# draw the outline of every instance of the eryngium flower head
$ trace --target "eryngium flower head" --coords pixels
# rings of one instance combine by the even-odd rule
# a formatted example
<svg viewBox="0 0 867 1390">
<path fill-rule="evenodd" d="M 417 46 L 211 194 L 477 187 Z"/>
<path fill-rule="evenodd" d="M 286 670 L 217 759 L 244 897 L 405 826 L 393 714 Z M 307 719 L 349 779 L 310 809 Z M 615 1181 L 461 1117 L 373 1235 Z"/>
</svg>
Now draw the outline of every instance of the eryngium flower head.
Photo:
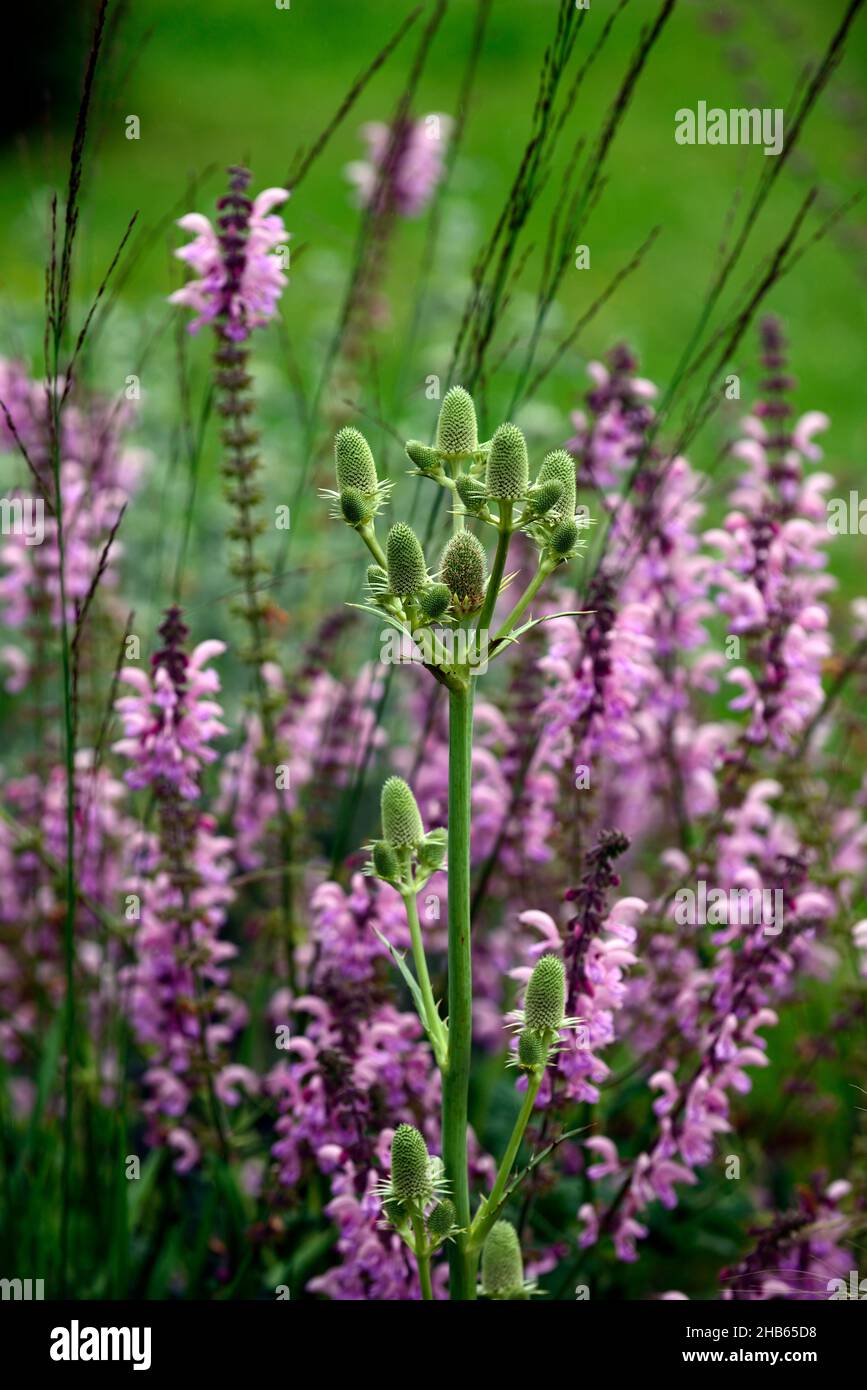
<svg viewBox="0 0 867 1390">
<path fill-rule="evenodd" d="M 415 848 L 424 840 L 424 828 L 418 807 L 410 787 L 401 777 L 393 776 L 387 779 L 383 786 L 381 796 L 381 809 L 383 836 L 388 843 L 396 848 Z"/>
<path fill-rule="evenodd" d="M 430 1160 L 425 1141 L 420 1131 L 411 1125 L 403 1123 L 397 1127 L 392 1140 L 391 1151 L 391 1187 L 394 1197 L 401 1201 L 425 1201 L 431 1196 Z"/>
<path fill-rule="evenodd" d="M 481 1271 L 482 1289 L 485 1295 L 494 1299 L 520 1298 L 523 1294 L 523 1262 L 518 1235 L 513 1225 L 505 1220 L 499 1220 L 493 1226 L 486 1239 L 482 1252 Z"/>
<path fill-rule="evenodd" d="M 564 486 L 560 480 L 552 478 L 534 486 L 528 493 L 528 509 L 531 515 L 537 517 L 543 517 L 560 503 L 564 494 Z"/>
<path fill-rule="evenodd" d="M 420 867 L 424 870 L 432 872 L 440 868 L 445 858 L 447 847 L 447 831 L 443 828 L 436 828 L 426 835 L 423 842 L 419 848 L 418 857 Z"/>
<path fill-rule="evenodd" d="M 573 552 L 578 543 L 579 535 L 578 528 L 575 521 L 567 518 L 560 521 L 555 528 L 551 536 L 550 543 L 552 549 L 556 554 L 564 557 Z"/>
<path fill-rule="evenodd" d="M 493 436 L 487 462 L 486 485 L 487 494 L 492 498 L 504 501 L 517 501 L 525 494 L 528 484 L 528 459 L 526 441 L 521 431 L 513 423 L 499 425 Z"/>
<path fill-rule="evenodd" d="M 437 1204 L 427 1217 L 427 1227 L 430 1235 L 437 1241 L 447 1238 L 457 1224 L 457 1212 L 453 1202 L 447 1198 Z"/>
<path fill-rule="evenodd" d="M 441 560 L 440 573 L 442 581 L 457 599 L 461 608 L 471 611 L 482 604 L 484 596 L 486 565 L 485 553 L 478 539 L 469 531 L 465 529 L 456 533 L 447 544 Z"/>
<path fill-rule="evenodd" d="M 400 875 L 400 870 L 397 856 L 394 847 L 386 841 L 376 841 L 372 847 L 372 862 L 376 873 L 379 877 L 388 881 L 393 881 L 398 879 Z"/>
<path fill-rule="evenodd" d="M 419 606 L 424 616 L 429 620 L 434 621 L 440 618 L 446 613 L 451 601 L 451 594 L 446 584 L 437 582 L 431 585 L 423 591 L 419 598 Z"/>
<path fill-rule="evenodd" d="M 410 440 L 405 444 L 405 451 L 409 459 L 420 471 L 425 472 L 435 471 L 441 467 L 440 457 L 436 450 L 418 441 Z"/>
<path fill-rule="evenodd" d="M 347 425 L 339 431 L 335 438 L 335 462 L 338 491 L 343 492 L 348 489 L 355 489 L 366 497 L 373 497 L 377 494 L 378 482 L 375 462 L 368 443 L 359 430 Z"/>
<path fill-rule="evenodd" d="M 518 1040 L 518 1063 L 520 1067 L 528 1070 L 546 1065 L 548 1053 L 548 1044 L 542 1034 L 526 1029 L 520 1033 Z"/>
<path fill-rule="evenodd" d="M 403 598 L 413 595 L 426 587 L 428 582 L 427 570 L 421 544 L 412 529 L 404 523 L 396 523 L 388 533 L 386 551 L 389 584 L 392 592 L 399 597 Z"/>
<path fill-rule="evenodd" d="M 486 493 L 483 483 L 468 474 L 464 473 L 459 475 L 455 481 L 456 490 L 462 503 L 467 510 L 473 512 L 480 511 L 486 500 Z"/>
<path fill-rule="evenodd" d="M 565 999 L 565 971 L 561 959 L 551 953 L 541 957 L 534 968 L 525 993 L 523 1014 L 525 1029 L 541 1033 L 558 1031 L 564 1021 Z"/>
<path fill-rule="evenodd" d="M 357 488 L 349 487 L 341 491 L 339 499 L 341 512 L 348 525 L 356 527 L 370 520 L 372 513 L 370 502 Z"/>
<path fill-rule="evenodd" d="M 451 457 L 476 453 L 478 449 L 478 438 L 476 414 L 472 398 L 463 387 L 455 386 L 448 390 L 443 400 L 438 421 L 437 448 L 440 453 Z"/>
<path fill-rule="evenodd" d="M 550 452 L 543 460 L 537 480 L 538 485 L 556 478 L 563 486 L 563 496 L 549 512 L 552 519 L 570 519 L 574 516 L 576 508 L 576 472 L 574 458 L 565 450 L 560 449 Z"/>
</svg>

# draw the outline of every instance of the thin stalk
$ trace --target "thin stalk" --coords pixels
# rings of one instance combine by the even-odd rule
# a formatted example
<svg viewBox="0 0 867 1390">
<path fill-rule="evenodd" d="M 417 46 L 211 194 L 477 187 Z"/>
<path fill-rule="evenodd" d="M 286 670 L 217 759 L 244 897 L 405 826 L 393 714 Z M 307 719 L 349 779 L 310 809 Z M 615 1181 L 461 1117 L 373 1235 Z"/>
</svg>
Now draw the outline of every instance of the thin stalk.
<svg viewBox="0 0 867 1390">
<path fill-rule="evenodd" d="M 473 1223 L 470 1239 L 471 1251 L 479 1251 L 490 1228 L 494 1224 L 516 1158 L 544 1075 L 544 1067 L 539 1067 L 530 1073 L 526 1094 L 501 1163 L 488 1201 Z"/>
<path fill-rule="evenodd" d="M 446 1036 L 442 1021 L 438 1013 L 432 990 L 423 942 L 417 904 L 417 898 L 414 890 L 408 890 L 401 893 L 406 911 L 410 933 L 414 965 L 424 1005 L 425 1024 L 433 1046 L 438 1065 L 442 1069 L 446 1060 Z"/>
<path fill-rule="evenodd" d="M 555 567 L 555 563 L 540 557 L 539 567 L 535 575 L 528 585 L 520 599 L 496 634 L 493 640 L 494 644 L 498 644 L 504 640 L 521 617 L 541 587 L 545 580 Z"/>
<path fill-rule="evenodd" d="M 372 523 L 367 523 L 356 528 L 358 533 L 377 563 L 387 569 L 387 559 L 376 536 L 375 529 Z"/>
<path fill-rule="evenodd" d="M 423 1301 L 433 1301 L 430 1266 L 430 1254 L 423 1222 L 420 1216 L 413 1215 L 411 1219 L 415 1240 L 415 1250 Z"/>
<path fill-rule="evenodd" d="M 501 501 L 499 505 L 499 524 L 497 548 L 482 609 L 479 618 L 476 630 L 480 636 L 488 630 L 492 618 L 504 572 L 512 533 L 511 523 L 512 519 L 513 505 L 512 501 Z"/>
<path fill-rule="evenodd" d="M 470 923 L 471 769 L 473 722 L 473 685 L 468 682 L 467 687 L 449 691 L 449 837 L 448 912 L 448 1001 L 449 1035 L 448 1063 L 443 1076 L 442 1118 L 443 1157 L 460 1228 L 468 1232 L 470 1219 L 467 1138 L 469 1081 L 472 1039 L 472 981 Z M 466 1250 L 466 1234 L 460 1234 L 450 1252 L 450 1293 L 453 1300 L 472 1300 L 476 1295 L 470 1260 Z"/>
</svg>

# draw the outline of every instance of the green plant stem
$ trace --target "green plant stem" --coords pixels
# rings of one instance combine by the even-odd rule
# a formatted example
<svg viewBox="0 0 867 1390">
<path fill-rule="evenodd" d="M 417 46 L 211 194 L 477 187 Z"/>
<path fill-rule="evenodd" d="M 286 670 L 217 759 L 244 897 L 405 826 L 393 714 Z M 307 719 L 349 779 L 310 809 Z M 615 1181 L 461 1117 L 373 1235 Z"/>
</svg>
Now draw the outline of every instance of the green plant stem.
<svg viewBox="0 0 867 1390">
<path fill-rule="evenodd" d="M 479 1251 L 490 1228 L 495 1222 L 517 1154 L 532 1113 L 533 1108 L 544 1074 L 544 1067 L 539 1067 L 530 1073 L 524 1100 L 498 1171 L 496 1179 L 488 1201 L 476 1217 L 472 1225 L 469 1244 L 471 1251 Z"/>
<path fill-rule="evenodd" d="M 413 959 L 417 978 L 424 1003 L 425 1024 L 433 1046 L 438 1065 L 442 1069 L 446 1062 L 446 1033 L 435 1002 L 430 980 L 419 919 L 416 894 L 414 890 L 408 890 L 401 893 L 405 906 L 411 939 Z"/>
<path fill-rule="evenodd" d="M 512 533 L 511 524 L 513 508 L 513 502 L 503 500 L 499 505 L 498 543 L 482 609 L 478 621 L 476 630 L 479 635 L 487 632 L 492 618 L 504 572 Z"/>
<path fill-rule="evenodd" d="M 427 1240 L 422 1219 L 417 1216 L 412 1216 L 412 1223 L 415 1240 L 415 1250 L 423 1301 L 433 1301 L 430 1266 L 430 1251 L 427 1245 Z"/>
<path fill-rule="evenodd" d="M 367 523 L 356 528 L 359 534 L 376 561 L 382 568 L 387 569 L 387 558 L 380 545 L 376 536 L 374 527 L 372 523 Z"/>
<path fill-rule="evenodd" d="M 448 916 L 448 1011 L 449 1037 L 448 1060 L 443 1077 L 442 1118 L 443 1159 L 457 1213 L 457 1224 L 465 1232 L 458 1235 L 450 1252 L 450 1293 L 453 1300 L 471 1300 L 476 1296 L 471 1262 L 466 1249 L 466 1233 L 470 1224 L 467 1141 L 468 1097 L 472 1036 L 472 984 L 470 920 L 471 767 L 473 726 L 473 685 L 468 681 L 466 687 L 449 691 L 449 827 Z"/>
<path fill-rule="evenodd" d="M 493 638 L 493 643 L 498 644 L 504 640 L 521 617 L 541 587 L 545 580 L 553 571 L 557 562 L 543 557 L 540 560 L 538 569 L 535 575 L 528 585 L 520 599 Z"/>
</svg>

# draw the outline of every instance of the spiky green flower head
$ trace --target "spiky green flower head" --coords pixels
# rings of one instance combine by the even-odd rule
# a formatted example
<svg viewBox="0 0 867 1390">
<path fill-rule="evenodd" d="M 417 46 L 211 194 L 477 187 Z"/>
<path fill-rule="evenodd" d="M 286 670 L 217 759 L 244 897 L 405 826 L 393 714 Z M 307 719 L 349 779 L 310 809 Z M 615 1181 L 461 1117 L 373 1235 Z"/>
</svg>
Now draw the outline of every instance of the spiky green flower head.
<svg viewBox="0 0 867 1390">
<path fill-rule="evenodd" d="M 436 450 L 418 441 L 410 440 L 405 445 L 405 452 L 410 460 L 420 472 L 431 473 L 441 469 L 441 458 Z"/>
<path fill-rule="evenodd" d="M 518 1040 L 518 1066 L 523 1069 L 530 1070 L 545 1066 L 548 1056 L 548 1044 L 544 1035 L 525 1028 L 520 1034 Z"/>
<path fill-rule="evenodd" d="M 374 509 L 370 500 L 357 488 L 351 487 L 342 490 L 339 497 L 339 502 L 342 515 L 347 524 L 353 527 L 357 527 L 370 521 L 373 515 Z"/>
<path fill-rule="evenodd" d="M 397 597 L 406 598 L 424 589 L 429 581 L 422 547 L 412 528 L 404 523 L 396 523 L 389 531 L 386 544 L 387 569 L 390 589 Z"/>
<path fill-rule="evenodd" d="M 455 1228 L 457 1224 L 457 1212 L 454 1203 L 446 1197 L 434 1207 L 427 1218 L 427 1228 L 430 1235 L 438 1242 L 447 1238 Z"/>
<path fill-rule="evenodd" d="M 367 567 L 366 576 L 368 585 L 373 589 L 387 586 L 388 578 L 386 570 L 380 565 L 376 564 L 372 564 Z"/>
<path fill-rule="evenodd" d="M 430 1158 L 424 1138 L 418 1129 L 411 1125 L 403 1123 L 396 1128 L 391 1145 L 391 1190 L 394 1197 L 401 1202 L 427 1201 L 433 1193 L 430 1173 Z"/>
<path fill-rule="evenodd" d="M 415 848 L 421 844 L 425 836 L 422 820 L 416 801 L 408 784 L 399 776 L 390 776 L 384 784 L 381 795 L 381 809 L 383 838 L 396 849 Z"/>
<path fill-rule="evenodd" d="M 564 965 L 558 956 L 549 953 L 540 957 L 532 973 L 525 992 L 523 1014 L 524 1029 L 543 1034 L 557 1031 L 564 1024 L 565 996 L 566 987 Z"/>
<path fill-rule="evenodd" d="M 551 478 L 534 486 L 528 491 L 527 504 L 529 515 L 540 519 L 561 503 L 565 489 L 560 479 Z"/>
<path fill-rule="evenodd" d="M 549 510 L 550 519 L 572 519 L 575 513 L 577 496 L 576 483 L 576 468 L 574 459 L 564 448 L 548 453 L 543 460 L 536 483 L 541 484 L 553 479 L 563 484 L 563 495 L 554 507 Z"/>
<path fill-rule="evenodd" d="M 578 528 L 574 520 L 566 518 L 558 522 L 550 538 L 550 547 L 555 554 L 563 558 L 573 554 L 578 544 L 579 536 Z"/>
<path fill-rule="evenodd" d="M 478 433 L 475 407 L 471 396 L 463 387 L 455 386 L 447 391 L 442 403 L 438 422 L 437 437 L 437 450 L 444 456 L 450 458 L 467 456 L 478 452 Z"/>
<path fill-rule="evenodd" d="M 445 859 L 447 848 L 447 831 L 443 828 L 436 828 L 427 833 L 418 851 L 419 868 L 431 874 L 441 867 Z"/>
<path fill-rule="evenodd" d="M 454 597 L 457 607 L 463 612 L 471 612 L 480 607 L 484 599 L 486 568 L 485 553 L 479 541 L 469 530 L 464 529 L 455 533 L 446 546 L 441 560 L 440 571 L 441 579 Z"/>
<path fill-rule="evenodd" d="M 497 1300 L 519 1299 L 527 1296 L 524 1286 L 523 1263 L 519 1239 L 514 1227 L 508 1220 L 499 1220 L 492 1227 L 485 1241 L 482 1252 L 481 1269 L 482 1292 L 488 1297 Z"/>
<path fill-rule="evenodd" d="M 373 497 L 377 494 L 378 482 L 376 467 L 373 455 L 368 443 L 359 430 L 347 425 L 339 431 L 335 438 L 335 463 L 338 490 L 342 493 L 348 489 L 355 489 L 365 497 Z"/>
<path fill-rule="evenodd" d="M 374 871 L 379 878 L 389 882 L 396 882 L 400 877 L 400 865 L 393 845 L 385 841 L 375 841 L 372 847 L 371 855 Z"/>
<path fill-rule="evenodd" d="M 487 462 L 486 489 L 489 497 L 502 501 L 517 501 L 526 494 L 528 483 L 528 458 L 526 441 L 520 429 L 510 422 L 499 426 L 493 435 Z"/>
<path fill-rule="evenodd" d="M 479 513 L 486 502 L 486 491 L 484 485 L 477 479 L 466 473 L 461 473 L 455 481 L 455 487 L 458 495 L 465 509 L 472 513 Z"/>
<path fill-rule="evenodd" d="M 424 617 L 431 621 L 435 621 L 445 616 L 451 601 L 451 594 L 448 588 L 444 583 L 436 582 L 423 591 L 419 597 L 419 607 Z"/>
</svg>

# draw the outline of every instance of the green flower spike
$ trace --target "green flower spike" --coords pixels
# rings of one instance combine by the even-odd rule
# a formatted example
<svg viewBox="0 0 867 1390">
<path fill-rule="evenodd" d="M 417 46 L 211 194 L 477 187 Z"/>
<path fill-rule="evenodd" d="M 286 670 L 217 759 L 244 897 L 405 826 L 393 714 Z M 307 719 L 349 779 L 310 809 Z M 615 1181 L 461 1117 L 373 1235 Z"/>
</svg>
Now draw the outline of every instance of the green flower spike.
<svg viewBox="0 0 867 1390">
<path fill-rule="evenodd" d="M 372 863 L 376 876 L 388 882 L 396 882 L 400 877 L 400 867 L 394 847 L 386 841 L 376 841 L 372 847 Z"/>
<path fill-rule="evenodd" d="M 465 473 L 459 475 L 455 482 L 455 487 L 462 504 L 467 511 L 476 514 L 483 509 L 486 499 L 486 492 L 482 482 Z"/>
<path fill-rule="evenodd" d="M 534 486 L 529 491 L 527 499 L 528 516 L 535 518 L 541 518 L 560 504 L 565 490 L 563 484 L 559 479 L 552 478 Z"/>
<path fill-rule="evenodd" d="M 550 519 L 562 520 L 572 518 L 575 512 L 577 499 L 576 486 L 576 471 L 575 460 L 566 450 L 560 449 L 548 453 L 543 460 L 537 480 L 539 485 L 552 480 L 558 480 L 563 486 L 563 495 L 554 507 L 550 509 Z"/>
<path fill-rule="evenodd" d="M 418 851 L 419 868 L 431 874 L 441 867 L 445 859 L 447 848 L 447 831 L 443 828 L 438 828 L 429 832 L 425 837 Z"/>
<path fill-rule="evenodd" d="M 551 536 L 550 545 L 555 554 L 565 558 L 573 553 L 578 544 L 579 532 L 576 523 L 570 519 L 564 519 L 558 523 Z"/>
<path fill-rule="evenodd" d="M 337 483 L 338 488 L 341 493 L 348 489 L 356 489 L 366 497 L 375 497 L 379 486 L 374 458 L 371 450 L 364 436 L 355 428 L 348 426 L 340 430 L 335 438 L 335 460 Z"/>
<path fill-rule="evenodd" d="M 440 569 L 441 578 L 455 599 L 457 607 L 464 612 L 471 612 L 480 607 L 484 599 L 486 564 L 485 552 L 477 538 L 469 531 L 465 529 L 456 533 L 448 543 L 443 553 Z"/>
<path fill-rule="evenodd" d="M 431 621 L 435 621 L 445 616 L 451 601 L 451 594 L 446 584 L 437 582 L 433 584 L 419 595 L 419 607 L 424 617 Z"/>
<path fill-rule="evenodd" d="M 430 1235 L 437 1243 L 448 1238 L 457 1225 L 457 1211 L 452 1201 L 447 1198 L 437 1204 L 428 1215 L 427 1222 L 427 1228 Z"/>
<path fill-rule="evenodd" d="M 543 1035 L 526 1029 L 519 1034 L 517 1064 L 521 1069 L 530 1070 L 545 1066 L 548 1056 L 548 1045 Z"/>
<path fill-rule="evenodd" d="M 513 1225 L 505 1220 L 499 1220 L 492 1227 L 483 1246 L 481 1265 L 481 1287 L 484 1295 L 495 1300 L 526 1300 L 534 1290 L 535 1286 L 524 1282 L 523 1263 L 518 1235 Z"/>
<path fill-rule="evenodd" d="M 424 1138 L 418 1129 L 408 1124 L 400 1124 L 394 1134 L 391 1147 L 391 1194 L 400 1202 L 426 1202 L 433 1196 L 430 1169 L 430 1158 Z"/>
<path fill-rule="evenodd" d="M 475 407 L 471 396 L 463 387 L 455 386 L 448 390 L 443 400 L 439 417 L 437 435 L 437 451 L 448 459 L 476 454 L 479 447 Z"/>
<path fill-rule="evenodd" d="M 385 840 L 396 849 L 417 848 L 426 837 L 422 821 L 413 793 L 407 783 L 399 777 L 393 776 L 387 779 L 383 786 L 381 796 L 381 810 L 383 834 Z"/>
<path fill-rule="evenodd" d="M 487 463 L 486 488 L 489 497 L 502 501 L 517 501 L 526 494 L 528 483 L 528 459 L 526 441 L 521 431 L 513 424 L 507 423 L 499 426 L 493 435 Z"/>
<path fill-rule="evenodd" d="M 421 544 L 412 529 L 404 523 L 396 523 L 389 531 L 386 544 L 388 578 L 391 591 L 399 597 L 406 598 L 427 587 L 429 580 Z"/>
<path fill-rule="evenodd" d="M 405 444 L 405 452 L 410 460 L 421 473 L 431 473 L 441 469 L 441 458 L 436 450 L 418 441 L 410 440 Z"/>
<path fill-rule="evenodd" d="M 348 487 L 341 491 L 339 501 L 342 516 L 349 526 L 356 527 L 371 521 L 373 510 L 369 499 L 356 488 Z"/>
<path fill-rule="evenodd" d="M 565 1006 L 565 971 L 562 961 L 554 954 L 546 954 L 539 959 L 533 971 L 525 993 L 524 1004 L 524 1028 L 540 1033 L 556 1031 L 562 1024 Z"/>
</svg>

